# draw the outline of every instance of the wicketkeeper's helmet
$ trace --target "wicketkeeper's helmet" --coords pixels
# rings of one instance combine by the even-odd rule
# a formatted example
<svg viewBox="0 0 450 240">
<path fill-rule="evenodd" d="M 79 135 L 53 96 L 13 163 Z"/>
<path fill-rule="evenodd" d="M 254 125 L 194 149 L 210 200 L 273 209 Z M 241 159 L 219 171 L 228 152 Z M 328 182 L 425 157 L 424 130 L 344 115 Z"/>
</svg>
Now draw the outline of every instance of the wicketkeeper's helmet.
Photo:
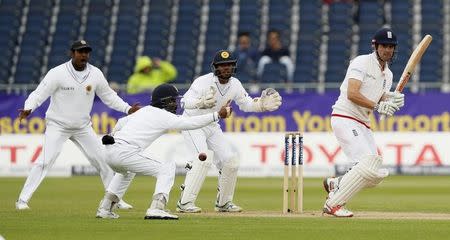
<svg viewBox="0 0 450 240">
<path fill-rule="evenodd" d="M 211 65 L 212 72 L 216 75 L 218 75 L 220 74 L 216 68 L 218 64 L 232 63 L 233 65 L 233 73 L 235 72 L 237 60 L 235 56 L 229 51 L 225 50 L 221 50 L 217 52 L 216 53 L 212 62 Z"/>
</svg>

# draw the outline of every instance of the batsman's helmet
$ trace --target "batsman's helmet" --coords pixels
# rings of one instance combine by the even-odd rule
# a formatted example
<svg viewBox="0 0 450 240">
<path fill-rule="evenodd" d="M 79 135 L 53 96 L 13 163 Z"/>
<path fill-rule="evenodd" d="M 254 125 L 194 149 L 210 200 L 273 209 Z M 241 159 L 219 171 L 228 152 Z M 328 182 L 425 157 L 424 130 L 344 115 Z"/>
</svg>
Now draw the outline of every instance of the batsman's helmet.
<svg viewBox="0 0 450 240">
<path fill-rule="evenodd" d="M 372 44 L 391 44 L 395 46 L 398 44 L 396 35 L 395 35 L 391 29 L 387 28 L 381 28 L 375 33 L 372 39 Z"/>
<path fill-rule="evenodd" d="M 170 112 L 175 113 L 176 113 L 177 107 L 177 98 L 180 97 L 178 89 L 173 85 L 169 84 L 161 84 L 153 90 L 151 102 L 151 105 L 158 108 L 164 109 Z"/>
<path fill-rule="evenodd" d="M 233 65 L 233 73 L 235 72 L 236 68 L 237 59 L 236 58 L 230 51 L 225 50 L 221 50 L 217 52 L 216 53 L 212 62 L 211 65 L 212 72 L 216 75 L 218 75 L 220 74 L 216 68 L 218 64 L 232 63 Z"/>
</svg>

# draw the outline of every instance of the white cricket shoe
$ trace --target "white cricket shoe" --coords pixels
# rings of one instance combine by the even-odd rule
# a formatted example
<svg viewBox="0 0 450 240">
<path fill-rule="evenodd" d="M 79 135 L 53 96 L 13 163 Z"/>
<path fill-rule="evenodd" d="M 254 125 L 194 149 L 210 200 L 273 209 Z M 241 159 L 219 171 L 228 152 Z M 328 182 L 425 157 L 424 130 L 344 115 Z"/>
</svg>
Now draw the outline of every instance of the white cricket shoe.
<svg viewBox="0 0 450 240">
<path fill-rule="evenodd" d="M 30 208 L 27 203 L 27 202 L 24 201 L 19 199 L 19 200 L 16 201 L 15 206 L 17 210 L 29 210 Z"/>
<path fill-rule="evenodd" d="M 111 211 L 105 210 L 107 209 L 99 208 L 97 211 L 96 218 L 111 219 L 115 219 L 119 218 L 119 215 Z"/>
<path fill-rule="evenodd" d="M 342 178 L 338 177 L 328 177 L 323 180 L 323 184 L 324 188 L 327 193 L 333 192 L 338 189 L 340 180 Z"/>
<path fill-rule="evenodd" d="M 339 217 L 351 217 L 353 216 L 353 212 L 350 211 L 343 206 L 338 205 L 334 207 L 329 207 L 325 202 L 323 210 L 324 215 L 325 214 L 334 215 L 332 216 Z"/>
<path fill-rule="evenodd" d="M 239 206 L 238 206 L 231 202 L 227 202 L 226 204 L 222 206 L 218 206 L 217 202 L 215 206 L 215 211 L 220 212 L 242 212 L 243 209 Z"/>
<path fill-rule="evenodd" d="M 144 219 L 148 219 L 165 220 L 177 220 L 180 218 L 176 215 L 170 214 L 169 212 L 159 209 L 149 209 L 151 208 L 147 209 L 146 215 L 144 218 Z"/>
<path fill-rule="evenodd" d="M 133 209 L 133 206 L 127 203 L 123 200 L 120 200 L 118 204 L 117 202 L 117 208 L 120 209 L 127 209 L 125 210 Z"/>
<path fill-rule="evenodd" d="M 196 205 L 192 202 L 190 202 L 183 204 L 182 205 L 180 201 L 178 201 L 176 211 L 182 213 L 199 213 L 203 210 L 199 207 L 195 206 Z"/>
</svg>

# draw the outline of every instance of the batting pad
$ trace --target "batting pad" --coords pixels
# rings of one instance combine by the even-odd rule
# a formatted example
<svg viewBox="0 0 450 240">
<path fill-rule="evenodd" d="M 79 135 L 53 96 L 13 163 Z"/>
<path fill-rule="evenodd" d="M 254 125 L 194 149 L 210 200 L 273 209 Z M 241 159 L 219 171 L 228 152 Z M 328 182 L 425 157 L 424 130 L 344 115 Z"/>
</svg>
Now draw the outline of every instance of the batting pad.
<svg viewBox="0 0 450 240">
<path fill-rule="evenodd" d="M 327 202 L 326 202 L 328 206 L 333 207 L 346 204 L 352 197 L 358 193 L 361 189 L 369 187 L 373 187 L 380 183 L 384 178 L 388 176 L 388 172 L 384 169 L 378 169 L 381 165 L 382 161 L 382 157 L 375 155 L 370 155 L 362 160 L 343 176 L 339 185 L 339 187 L 334 193 L 330 193 Z"/>
<path fill-rule="evenodd" d="M 193 202 L 194 203 L 198 195 L 207 174 L 211 166 L 211 162 L 212 162 L 211 158 L 207 158 L 204 162 L 197 159 L 194 160 L 192 167 L 186 174 L 184 185 L 184 189 L 180 201 L 181 204 L 185 204 L 189 202 Z"/>
<path fill-rule="evenodd" d="M 236 184 L 237 180 L 238 164 L 234 164 L 238 162 L 237 159 L 233 159 L 232 161 L 225 163 L 223 167 L 219 176 L 218 187 L 219 192 L 218 193 L 217 205 L 222 206 L 226 204 L 227 202 L 231 202 L 233 199 Z"/>
</svg>

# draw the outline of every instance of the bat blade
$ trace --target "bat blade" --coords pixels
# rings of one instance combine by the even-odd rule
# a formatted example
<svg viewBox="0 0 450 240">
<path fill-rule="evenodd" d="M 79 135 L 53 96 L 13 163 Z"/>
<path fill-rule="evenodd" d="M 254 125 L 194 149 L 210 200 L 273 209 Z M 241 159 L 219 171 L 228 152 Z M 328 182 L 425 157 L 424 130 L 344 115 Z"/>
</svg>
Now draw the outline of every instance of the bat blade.
<svg viewBox="0 0 450 240">
<path fill-rule="evenodd" d="M 424 53 L 430 44 L 432 40 L 432 36 L 430 35 L 426 35 L 417 46 L 411 55 L 406 65 L 398 83 L 396 87 L 395 91 L 402 92 L 404 88 L 409 80 L 416 66 L 420 61 Z"/>
</svg>

